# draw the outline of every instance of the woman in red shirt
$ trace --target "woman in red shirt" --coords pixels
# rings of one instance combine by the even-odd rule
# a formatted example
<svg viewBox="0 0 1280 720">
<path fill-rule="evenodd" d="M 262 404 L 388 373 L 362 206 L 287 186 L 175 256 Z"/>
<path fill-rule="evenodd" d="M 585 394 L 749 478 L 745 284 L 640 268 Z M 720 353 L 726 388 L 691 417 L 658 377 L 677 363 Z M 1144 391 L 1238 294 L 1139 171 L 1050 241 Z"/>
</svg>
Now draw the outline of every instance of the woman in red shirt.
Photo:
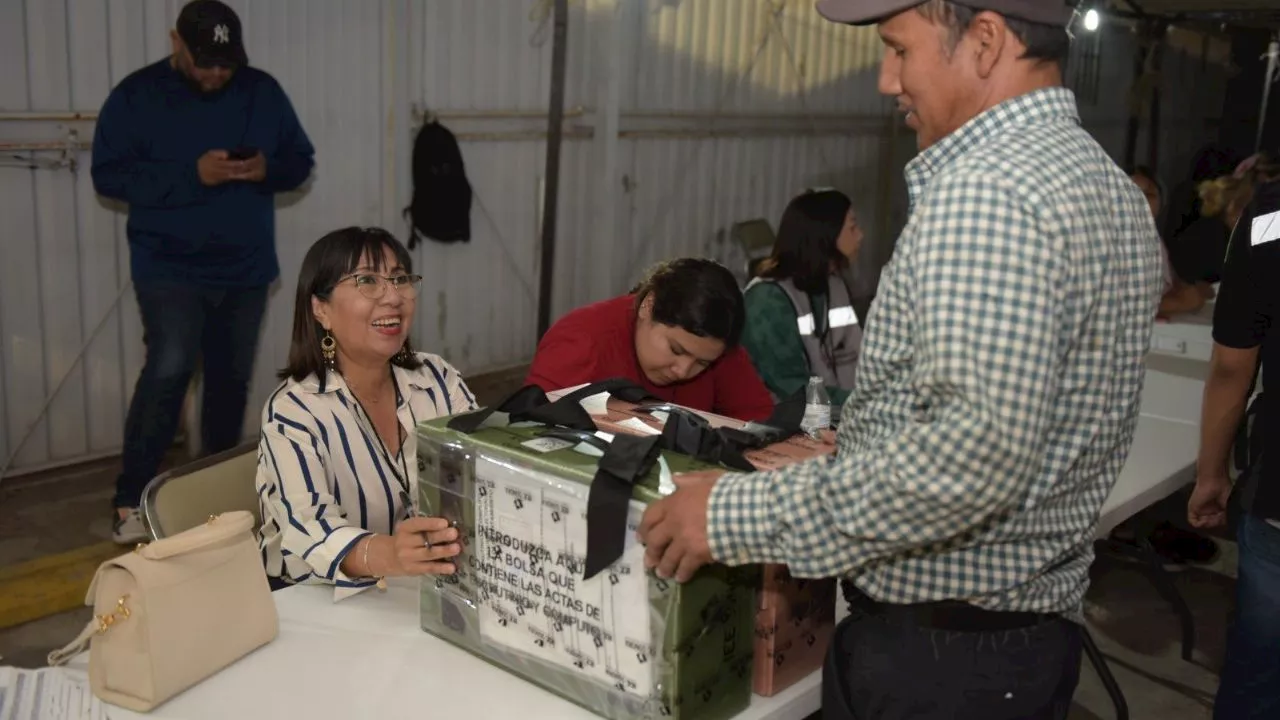
<svg viewBox="0 0 1280 720">
<path fill-rule="evenodd" d="M 726 268 L 710 260 L 687 258 L 661 264 L 630 294 L 592 304 L 569 312 L 551 327 L 540 342 L 526 382 L 550 391 L 613 378 L 629 378 L 660 399 L 694 409 L 746 420 L 765 420 L 773 410 L 772 398 L 739 343 L 745 322 L 744 300 L 735 279 Z"/>
</svg>

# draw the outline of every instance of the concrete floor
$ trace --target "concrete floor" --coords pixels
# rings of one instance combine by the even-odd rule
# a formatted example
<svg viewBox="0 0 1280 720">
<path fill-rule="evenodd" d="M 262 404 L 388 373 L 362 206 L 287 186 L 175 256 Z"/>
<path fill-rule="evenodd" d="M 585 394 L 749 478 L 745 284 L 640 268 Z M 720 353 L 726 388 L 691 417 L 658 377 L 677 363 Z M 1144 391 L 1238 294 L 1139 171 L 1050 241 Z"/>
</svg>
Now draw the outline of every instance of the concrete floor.
<svg viewBox="0 0 1280 720">
<path fill-rule="evenodd" d="M 1179 625 L 1171 608 L 1132 562 L 1102 556 L 1095 562 L 1085 608 L 1091 631 L 1127 698 L 1132 719 L 1195 720 L 1210 718 L 1234 582 L 1235 544 L 1219 539 L 1222 554 L 1212 567 L 1187 569 L 1173 574 L 1174 582 L 1197 618 L 1196 661 L 1188 664 L 1179 657 Z M 10 591 L 11 569 L 87 546 L 100 545 L 110 537 L 110 500 L 118 461 L 104 461 L 0 483 L 0 504 L 6 520 L 0 524 L 0 599 Z M 11 627 L 0 616 L 0 665 L 41 666 L 48 652 L 72 639 L 90 618 L 89 608 L 79 607 Z M 1072 720 L 1108 719 L 1115 716 L 1111 704 L 1091 666 L 1084 662 Z M 485 403 L 501 397 L 520 381 L 523 370 L 475 379 L 472 386 Z M 1141 516 L 1150 522 L 1181 518 L 1186 496 L 1176 495 Z"/>
</svg>

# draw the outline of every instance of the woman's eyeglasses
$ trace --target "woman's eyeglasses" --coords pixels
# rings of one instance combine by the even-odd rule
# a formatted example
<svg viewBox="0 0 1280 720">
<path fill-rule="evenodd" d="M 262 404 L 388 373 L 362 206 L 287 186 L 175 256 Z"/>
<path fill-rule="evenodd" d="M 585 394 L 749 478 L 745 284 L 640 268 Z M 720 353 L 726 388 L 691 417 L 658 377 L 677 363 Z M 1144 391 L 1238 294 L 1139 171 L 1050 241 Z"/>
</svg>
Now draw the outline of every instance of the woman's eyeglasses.
<svg viewBox="0 0 1280 720">
<path fill-rule="evenodd" d="M 412 299 L 416 297 L 418 287 L 423 277 L 415 274 L 404 274 L 389 276 L 385 276 L 369 273 L 356 273 L 342 278 L 335 283 L 334 287 L 345 282 L 352 281 L 360 294 L 369 299 L 375 300 L 382 297 L 389 286 L 394 288 L 405 299 Z"/>
</svg>

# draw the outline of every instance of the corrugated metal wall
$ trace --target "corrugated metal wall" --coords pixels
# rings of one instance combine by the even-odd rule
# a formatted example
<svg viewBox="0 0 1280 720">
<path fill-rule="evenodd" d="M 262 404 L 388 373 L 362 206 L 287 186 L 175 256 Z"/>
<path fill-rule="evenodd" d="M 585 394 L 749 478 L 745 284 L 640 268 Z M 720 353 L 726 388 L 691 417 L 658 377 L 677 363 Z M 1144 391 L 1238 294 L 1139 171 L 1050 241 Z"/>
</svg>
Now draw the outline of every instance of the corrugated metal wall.
<svg viewBox="0 0 1280 720">
<path fill-rule="evenodd" d="M 880 48 L 873 32 L 821 22 L 808 0 L 571 0 L 566 129 L 560 184 L 554 313 L 626 290 L 654 260 L 689 254 L 713 255 L 737 267 L 745 259 L 730 237 L 733 223 L 759 216 L 775 223 L 789 197 L 806 186 L 835 186 L 851 194 L 869 234 L 855 279 L 871 289 L 904 213 L 899 169 L 915 148 L 874 89 Z M 229 0 L 242 15 L 251 61 L 280 79 L 318 151 L 316 176 L 308 191 L 279 198 L 278 243 L 282 274 L 266 316 L 248 417 L 252 427 L 287 348 L 294 276 L 307 247 L 323 233 L 344 225 L 383 225 L 404 237 L 413 130 L 432 113 L 459 135 L 475 195 L 471 244 L 420 246 L 415 257 L 426 279 L 415 335 L 418 346 L 442 353 L 468 373 L 528 360 L 534 346 L 545 130 L 551 49 L 550 3 L 543 0 Z M 12 467 L 21 470 L 118 451 L 125 408 L 143 359 L 140 326 L 130 287 L 123 209 L 95 196 L 87 171 L 88 150 L 27 152 L 9 147 L 0 159 L 0 363 L 0 461 L 7 458 L 56 388 L 57 394 Z M 58 113 L 95 112 L 111 87 L 143 64 L 164 59 L 180 2 L 173 0 L 0 0 L 0 143 L 82 142 L 92 137 L 93 121 L 55 117 Z M 1104 92 L 1084 114 L 1114 154 L 1121 153 L 1133 50 L 1104 43 Z M 1198 95 L 1176 122 L 1189 126 L 1208 100 Z"/>
</svg>

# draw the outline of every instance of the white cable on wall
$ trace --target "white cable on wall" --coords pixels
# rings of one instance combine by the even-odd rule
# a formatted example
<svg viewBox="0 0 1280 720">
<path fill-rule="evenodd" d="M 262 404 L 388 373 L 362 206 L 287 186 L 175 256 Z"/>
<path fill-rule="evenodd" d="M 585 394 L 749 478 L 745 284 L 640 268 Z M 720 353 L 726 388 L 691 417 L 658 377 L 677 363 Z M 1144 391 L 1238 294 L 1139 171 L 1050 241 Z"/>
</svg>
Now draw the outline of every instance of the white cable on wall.
<svg viewBox="0 0 1280 720">
<path fill-rule="evenodd" d="M 36 416 L 31 422 L 0 468 L 0 483 L 4 479 L 17 456 L 30 438 L 41 420 L 45 417 L 52 403 L 73 372 L 83 359 L 88 349 L 119 305 L 126 292 L 132 287 L 131 280 L 125 282 L 112 302 L 76 354 L 73 361 L 44 402 Z"/>
</svg>

